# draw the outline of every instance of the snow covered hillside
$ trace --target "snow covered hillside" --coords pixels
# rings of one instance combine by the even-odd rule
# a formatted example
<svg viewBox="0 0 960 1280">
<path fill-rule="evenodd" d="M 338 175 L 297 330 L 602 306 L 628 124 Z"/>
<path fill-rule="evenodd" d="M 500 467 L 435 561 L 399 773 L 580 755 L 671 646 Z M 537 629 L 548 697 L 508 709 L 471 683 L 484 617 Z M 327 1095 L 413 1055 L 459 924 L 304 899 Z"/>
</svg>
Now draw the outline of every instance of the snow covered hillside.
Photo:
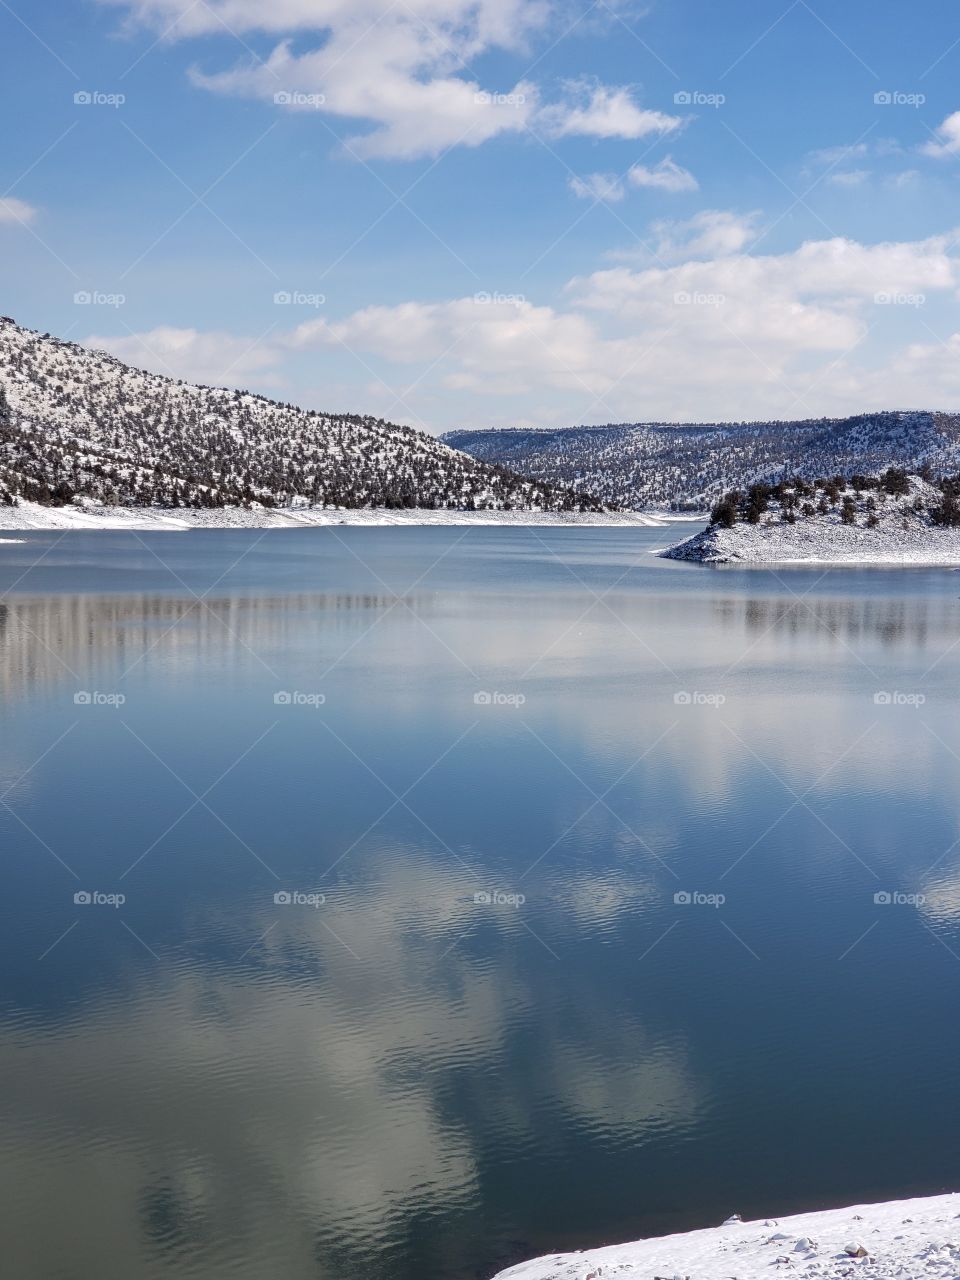
<svg viewBox="0 0 960 1280">
<path fill-rule="evenodd" d="M 960 564 L 960 480 L 945 480 L 936 484 L 892 468 L 878 478 L 859 476 L 848 482 L 839 477 L 808 484 L 799 479 L 773 487 L 760 484 L 727 494 L 714 508 L 710 527 L 662 553 L 667 558 L 708 563 L 770 564 L 808 561 L 813 562 L 896 564 Z"/>
<path fill-rule="evenodd" d="M 857 1280 L 954 1280 L 960 1273 L 960 1193 L 795 1215 L 777 1220 L 742 1222 L 735 1219 L 718 1227 L 537 1259 L 502 1271 L 495 1280 L 753 1280 L 780 1275 L 796 1275 L 812 1280 L 822 1277 L 853 1278 Z"/>
<path fill-rule="evenodd" d="M 354 508 L 597 510 L 600 504 L 471 458 L 425 434 L 370 417 L 321 414 L 240 391 L 196 386 L 128 367 L 107 354 L 24 329 L 8 318 L 0 318 L 0 505 L 21 497 L 43 504 L 63 505 L 77 494 L 98 498 L 109 505 L 220 508 L 258 503 L 268 508 L 315 504 Z"/>
<path fill-rule="evenodd" d="M 501 463 L 531 477 L 582 489 L 607 503 L 630 509 L 707 509 L 727 489 L 799 474 L 808 480 L 820 475 L 878 472 L 892 465 L 916 472 L 927 463 L 939 473 L 960 471 L 960 415 L 926 412 L 893 412 L 862 415 L 845 419 L 698 425 L 628 424 L 546 431 L 528 430 L 454 431 L 440 438 L 482 460 Z"/>
</svg>

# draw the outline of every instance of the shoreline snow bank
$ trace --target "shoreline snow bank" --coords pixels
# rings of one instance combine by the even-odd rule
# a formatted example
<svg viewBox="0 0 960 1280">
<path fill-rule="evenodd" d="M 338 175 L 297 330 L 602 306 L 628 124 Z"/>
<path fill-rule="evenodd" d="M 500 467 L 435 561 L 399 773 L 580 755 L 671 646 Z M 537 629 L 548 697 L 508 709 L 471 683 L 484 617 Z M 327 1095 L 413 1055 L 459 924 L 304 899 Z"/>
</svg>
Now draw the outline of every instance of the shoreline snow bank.
<svg viewBox="0 0 960 1280">
<path fill-rule="evenodd" d="M 937 1276 L 950 1280 L 960 1275 L 960 1192 L 944 1195 L 885 1202 L 747 1222 L 733 1220 L 716 1227 L 576 1252 L 544 1256 L 503 1270 L 493 1280 L 616 1280 L 754 1280 L 782 1273 L 810 1277 L 858 1277 L 864 1280 L 916 1280 Z"/>
<path fill-rule="evenodd" d="M 197 529 L 275 529 L 355 525 L 378 526 L 548 526 L 665 527 L 683 517 L 635 512 L 589 513 L 547 513 L 531 511 L 390 510 L 382 509 L 338 510 L 313 508 L 257 509 L 228 508 L 208 509 L 169 509 L 108 507 L 90 503 L 50 508 L 22 500 L 17 507 L 0 507 L 0 531 L 105 529 L 155 532 Z"/>
<path fill-rule="evenodd" d="M 711 564 L 763 565 L 780 564 L 850 564 L 888 566 L 960 565 L 960 528 L 941 518 L 948 494 L 921 478 L 892 471 L 882 477 L 860 481 L 858 489 L 843 480 L 815 482 L 820 487 L 784 485 L 756 495 L 727 495 L 725 515 L 735 517 L 732 526 L 720 521 L 663 553 L 665 558 Z M 754 524 L 745 518 L 754 500 L 761 505 L 753 510 Z"/>
<path fill-rule="evenodd" d="M 960 566 L 960 530 L 926 528 L 921 533 L 914 529 L 868 529 L 832 524 L 816 525 L 812 522 L 793 525 L 737 525 L 730 529 L 713 526 L 662 552 L 664 558 L 717 565 L 760 566 L 783 564 L 854 564 L 886 566 Z"/>
</svg>

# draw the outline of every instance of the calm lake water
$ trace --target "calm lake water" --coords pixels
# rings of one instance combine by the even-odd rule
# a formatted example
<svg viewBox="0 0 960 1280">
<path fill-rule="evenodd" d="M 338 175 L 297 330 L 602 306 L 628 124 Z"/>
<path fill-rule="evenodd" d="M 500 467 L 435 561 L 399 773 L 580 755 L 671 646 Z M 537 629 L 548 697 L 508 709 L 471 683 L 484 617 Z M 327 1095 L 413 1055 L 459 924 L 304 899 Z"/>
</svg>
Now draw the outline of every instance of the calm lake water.
<svg viewBox="0 0 960 1280">
<path fill-rule="evenodd" d="M 0 835 L 4 872 L 0 968 L 0 1257 L 16 1279 L 467 1280 L 534 1253 L 713 1224 L 735 1211 L 752 1216 L 960 1187 L 960 1018 L 960 575 L 946 571 L 730 571 L 671 564 L 649 554 L 666 539 L 658 529 L 345 529 L 300 531 L 37 535 L 0 548 Z"/>
</svg>

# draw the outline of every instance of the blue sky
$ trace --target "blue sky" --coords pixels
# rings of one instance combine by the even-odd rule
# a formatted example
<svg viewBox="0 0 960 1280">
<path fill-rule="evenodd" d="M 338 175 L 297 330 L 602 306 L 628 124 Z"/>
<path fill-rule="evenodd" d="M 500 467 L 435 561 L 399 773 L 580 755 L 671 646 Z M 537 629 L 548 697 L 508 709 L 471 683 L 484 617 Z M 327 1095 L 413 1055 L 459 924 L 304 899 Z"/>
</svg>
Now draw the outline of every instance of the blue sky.
<svg viewBox="0 0 960 1280">
<path fill-rule="evenodd" d="M 312 407 L 373 413 L 436 431 L 461 426 L 808 416 L 894 406 L 960 409 L 960 213 L 956 201 L 960 130 L 960 21 L 943 3 L 840 2 L 663 0 L 647 5 L 555 0 L 53 0 L 42 7 L 12 0 L 0 6 L 4 58 L 0 220 L 5 312 L 28 326 L 105 347 L 131 362 L 190 379 L 246 386 Z"/>
</svg>

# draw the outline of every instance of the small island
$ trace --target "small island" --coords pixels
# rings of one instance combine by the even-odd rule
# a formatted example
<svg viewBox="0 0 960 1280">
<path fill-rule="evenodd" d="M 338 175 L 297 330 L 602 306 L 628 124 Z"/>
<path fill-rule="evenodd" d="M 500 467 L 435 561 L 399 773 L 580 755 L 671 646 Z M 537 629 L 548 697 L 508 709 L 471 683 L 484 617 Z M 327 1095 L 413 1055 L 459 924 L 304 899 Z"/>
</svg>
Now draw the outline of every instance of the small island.
<svg viewBox="0 0 960 1280">
<path fill-rule="evenodd" d="M 714 506 L 708 528 L 661 553 L 666 558 L 710 564 L 770 565 L 802 562 L 892 565 L 960 565 L 960 476 L 936 478 L 927 472 L 915 476 L 893 466 L 878 476 L 853 475 L 809 480 L 798 477 L 776 483 L 754 483 L 746 491 L 729 491 Z"/>
</svg>

